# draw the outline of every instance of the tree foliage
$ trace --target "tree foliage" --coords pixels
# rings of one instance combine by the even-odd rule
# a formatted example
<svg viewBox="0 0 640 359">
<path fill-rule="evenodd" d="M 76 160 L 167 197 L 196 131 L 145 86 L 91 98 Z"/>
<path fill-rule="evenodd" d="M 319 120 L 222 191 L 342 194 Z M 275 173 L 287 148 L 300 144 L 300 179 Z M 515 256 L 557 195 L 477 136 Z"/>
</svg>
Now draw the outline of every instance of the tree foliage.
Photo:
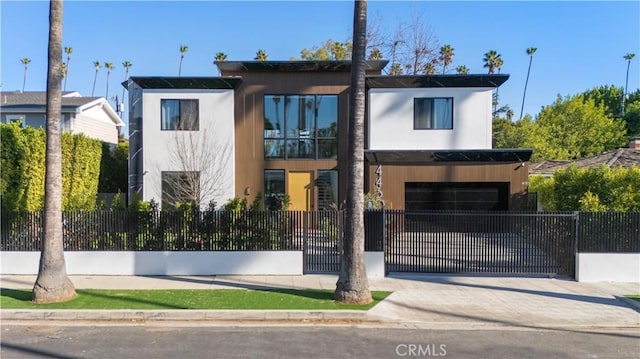
<svg viewBox="0 0 640 359">
<path fill-rule="evenodd" d="M 559 96 L 553 104 L 543 108 L 535 121 L 531 121 L 530 117 L 526 116 L 512 124 L 501 122 L 494 122 L 494 136 L 495 146 L 499 148 L 511 148 L 516 147 L 533 148 L 532 161 L 549 160 L 564 160 L 599 154 L 605 151 L 621 147 L 626 144 L 625 129 L 625 124 L 608 116 L 605 107 L 596 105 L 595 99 L 585 99 L 583 94 L 563 98 Z"/>
<path fill-rule="evenodd" d="M 115 147 L 106 143 L 102 143 L 102 158 L 100 164 L 100 174 L 98 188 L 98 193 L 127 193 L 128 179 L 128 142 L 122 138 Z"/>
<path fill-rule="evenodd" d="M 529 181 L 529 191 L 538 193 L 538 198 L 546 211 L 558 211 L 640 211 L 640 168 L 636 167 L 626 168 L 619 167 L 615 168 L 610 168 L 604 166 L 596 168 L 579 169 L 575 166 L 559 170 L 550 178 L 545 178 L 541 176 L 532 176 Z"/>
<path fill-rule="evenodd" d="M 35 211 L 43 209 L 44 201 L 45 167 L 45 132 L 43 128 L 36 129 L 28 126 L 23 129 L 17 121 L 9 124 L 0 124 L 0 133 L 2 145 L 0 153 L 2 172 L 0 176 L 0 193 L 3 211 Z M 63 210 L 92 210 L 95 206 L 102 150 L 100 141 L 88 138 L 82 135 L 72 135 L 68 133 L 62 133 L 62 196 Z"/>
</svg>

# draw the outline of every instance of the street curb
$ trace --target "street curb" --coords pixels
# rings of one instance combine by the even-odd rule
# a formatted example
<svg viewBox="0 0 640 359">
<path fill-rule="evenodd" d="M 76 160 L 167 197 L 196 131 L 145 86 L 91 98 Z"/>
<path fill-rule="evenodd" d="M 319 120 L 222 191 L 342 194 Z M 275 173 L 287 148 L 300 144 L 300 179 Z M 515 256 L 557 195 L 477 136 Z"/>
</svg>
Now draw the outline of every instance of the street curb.
<svg viewBox="0 0 640 359">
<path fill-rule="evenodd" d="M 378 318 L 368 315 L 367 311 L 341 310 L 319 310 L 315 311 L 301 310 L 286 311 L 278 310 L 65 310 L 0 310 L 0 321 L 48 321 L 84 321 L 88 320 L 107 321 L 129 321 L 133 322 L 152 321 L 340 321 L 369 322 L 381 322 Z"/>
</svg>

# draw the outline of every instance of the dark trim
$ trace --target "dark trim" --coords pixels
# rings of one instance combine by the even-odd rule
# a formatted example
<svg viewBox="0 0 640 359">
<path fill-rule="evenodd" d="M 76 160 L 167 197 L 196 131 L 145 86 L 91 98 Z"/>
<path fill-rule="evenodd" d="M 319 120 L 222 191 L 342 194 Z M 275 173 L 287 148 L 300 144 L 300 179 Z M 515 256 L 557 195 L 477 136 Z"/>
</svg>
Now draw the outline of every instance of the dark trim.
<svg viewBox="0 0 640 359">
<path fill-rule="evenodd" d="M 129 79 L 138 85 L 143 89 L 235 89 L 240 83 L 242 79 L 239 77 L 130 77 Z M 122 84 L 126 89 L 128 86 L 128 82 L 124 81 Z"/>
<path fill-rule="evenodd" d="M 475 74 L 473 75 L 438 75 L 408 76 L 404 75 L 398 76 L 386 76 L 378 75 L 366 77 L 366 84 L 367 88 L 467 88 L 480 87 L 497 88 L 509 79 L 509 74 L 485 74 L 483 75 Z"/>
<path fill-rule="evenodd" d="M 392 165 L 409 164 L 420 165 L 424 164 L 465 162 L 469 163 L 488 162 L 492 163 L 519 162 L 523 163 L 529 161 L 533 150 L 531 149 L 488 149 L 484 150 L 365 150 L 365 157 L 369 164 L 381 164 Z"/>
<path fill-rule="evenodd" d="M 214 64 L 218 67 L 220 71 L 245 72 L 338 72 L 349 72 L 351 69 L 351 61 L 215 61 Z M 389 60 L 369 60 L 365 62 L 365 70 L 370 71 L 380 71 L 388 64 Z"/>
</svg>

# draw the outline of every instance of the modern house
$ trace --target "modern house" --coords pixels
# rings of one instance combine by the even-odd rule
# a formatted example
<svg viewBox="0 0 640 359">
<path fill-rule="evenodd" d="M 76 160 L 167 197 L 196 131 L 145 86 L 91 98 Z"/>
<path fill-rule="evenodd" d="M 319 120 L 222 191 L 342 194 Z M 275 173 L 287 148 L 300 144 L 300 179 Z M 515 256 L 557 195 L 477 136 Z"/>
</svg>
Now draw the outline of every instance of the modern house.
<svg viewBox="0 0 640 359">
<path fill-rule="evenodd" d="M 125 124 L 105 98 L 99 97 L 83 97 L 77 92 L 62 92 L 62 129 L 73 134 L 81 133 L 88 137 L 100 140 L 107 143 L 117 144 L 120 130 Z M 34 92 L 4 92 L 0 93 L 0 115 L 2 122 L 21 121 L 22 126 L 45 127 L 46 109 L 46 92 L 42 91 Z"/>
<path fill-rule="evenodd" d="M 311 210 L 326 209 L 345 200 L 347 181 L 348 110 L 351 63 L 346 61 L 216 61 L 222 77 L 131 77 L 124 86 L 129 89 L 130 116 L 130 199 L 135 191 L 144 199 L 170 204 L 180 198 L 198 200 L 202 207 L 211 201 L 221 204 L 235 196 L 252 200 L 260 193 L 264 196 L 266 208 L 279 208 L 284 198 L 289 198 L 291 210 Z M 379 193 L 391 209 L 520 209 L 526 201 L 528 162 L 532 150 L 491 150 L 491 107 L 492 91 L 508 79 L 508 75 L 381 76 L 387 61 L 367 61 L 366 178 L 365 191 Z"/>
</svg>

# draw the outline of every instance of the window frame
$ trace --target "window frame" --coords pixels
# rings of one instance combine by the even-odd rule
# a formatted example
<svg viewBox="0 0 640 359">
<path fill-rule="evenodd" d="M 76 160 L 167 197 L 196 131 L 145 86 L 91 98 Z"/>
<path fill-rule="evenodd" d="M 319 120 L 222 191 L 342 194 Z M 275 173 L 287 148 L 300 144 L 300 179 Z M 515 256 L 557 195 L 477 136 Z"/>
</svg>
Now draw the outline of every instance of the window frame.
<svg viewBox="0 0 640 359">
<path fill-rule="evenodd" d="M 414 97 L 413 122 L 413 130 L 454 130 L 454 97 Z M 432 116 L 434 117 L 435 107 L 435 100 L 450 100 L 451 126 L 449 127 L 419 127 L 417 119 L 418 119 L 417 113 L 418 107 L 418 102 L 425 100 L 432 100 Z"/>
<path fill-rule="evenodd" d="M 339 140 L 338 125 L 340 112 L 339 109 L 339 94 L 295 94 L 291 93 L 287 94 L 276 94 L 264 93 L 263 98 L 263 160 L 337 160 L 339 152 Z M 284 108 L 282 108 L 282 119 L 283 127 L 280 131 L 280 137 L 266 137 L 265 134 L 266 129 L 264 125 L 267 118 L 266 113 L 266 98 L 279 97 L 282 105 L 279 104 L 275 106 L 284 106 L 288 98 L 312 97 L 314 105 L 312 122 L 314 127 L 309 131 L 307 140 L 311 140 L 313 147 L 313 156 L 305 157 L 300 156 L 296 157 L 290 156 L 289 151 L 288 144 L 299 140 L 303 137 L 289 137 L 288 115 Z M 335 115 L 336 131 L 335 137 L 319 136 L 319 114 L 318 99 L 322 97 L 332 97 L 335 99 L 336 111 Z M 329 157 L 325 158 L 320 156 L 320 143 L 329 141 L 336 141 L 336 147 L 335 157 Z M 266 145 L 268 140 L 283 146 L 282 157 L 275 157 L 267 156 Z"/>
<path fill-rule="evenodd" d="M 199 131 L 199 121 L 200 117 L 199 104 L 199 98 L 162 98 L 160 101 L 160 131 Z M 179 117 L 177 126 L 174 128 L 164 128 L 164 122 L 162 118 L 162 114 L 164 105 L 166 101 L 178 101 L 178 109 Z M 180 128 L 183 122 L 182 117 L 182 109 L 183 103 L 187 102 L 193 102 L 195 105 L 196 114 L 195 123 L 195 127 L 185 128 Z"/>
<path fill-rule="evenodd" d="M 26 115 L 22 114 L 8 114 L 6 115 L 5 116 L 5 123 L 17 122 L 18 121 L 22 119 L 21 123 L 21 127 L 24 128 L 27 126 L 26 123 Z"/>
</svg>

